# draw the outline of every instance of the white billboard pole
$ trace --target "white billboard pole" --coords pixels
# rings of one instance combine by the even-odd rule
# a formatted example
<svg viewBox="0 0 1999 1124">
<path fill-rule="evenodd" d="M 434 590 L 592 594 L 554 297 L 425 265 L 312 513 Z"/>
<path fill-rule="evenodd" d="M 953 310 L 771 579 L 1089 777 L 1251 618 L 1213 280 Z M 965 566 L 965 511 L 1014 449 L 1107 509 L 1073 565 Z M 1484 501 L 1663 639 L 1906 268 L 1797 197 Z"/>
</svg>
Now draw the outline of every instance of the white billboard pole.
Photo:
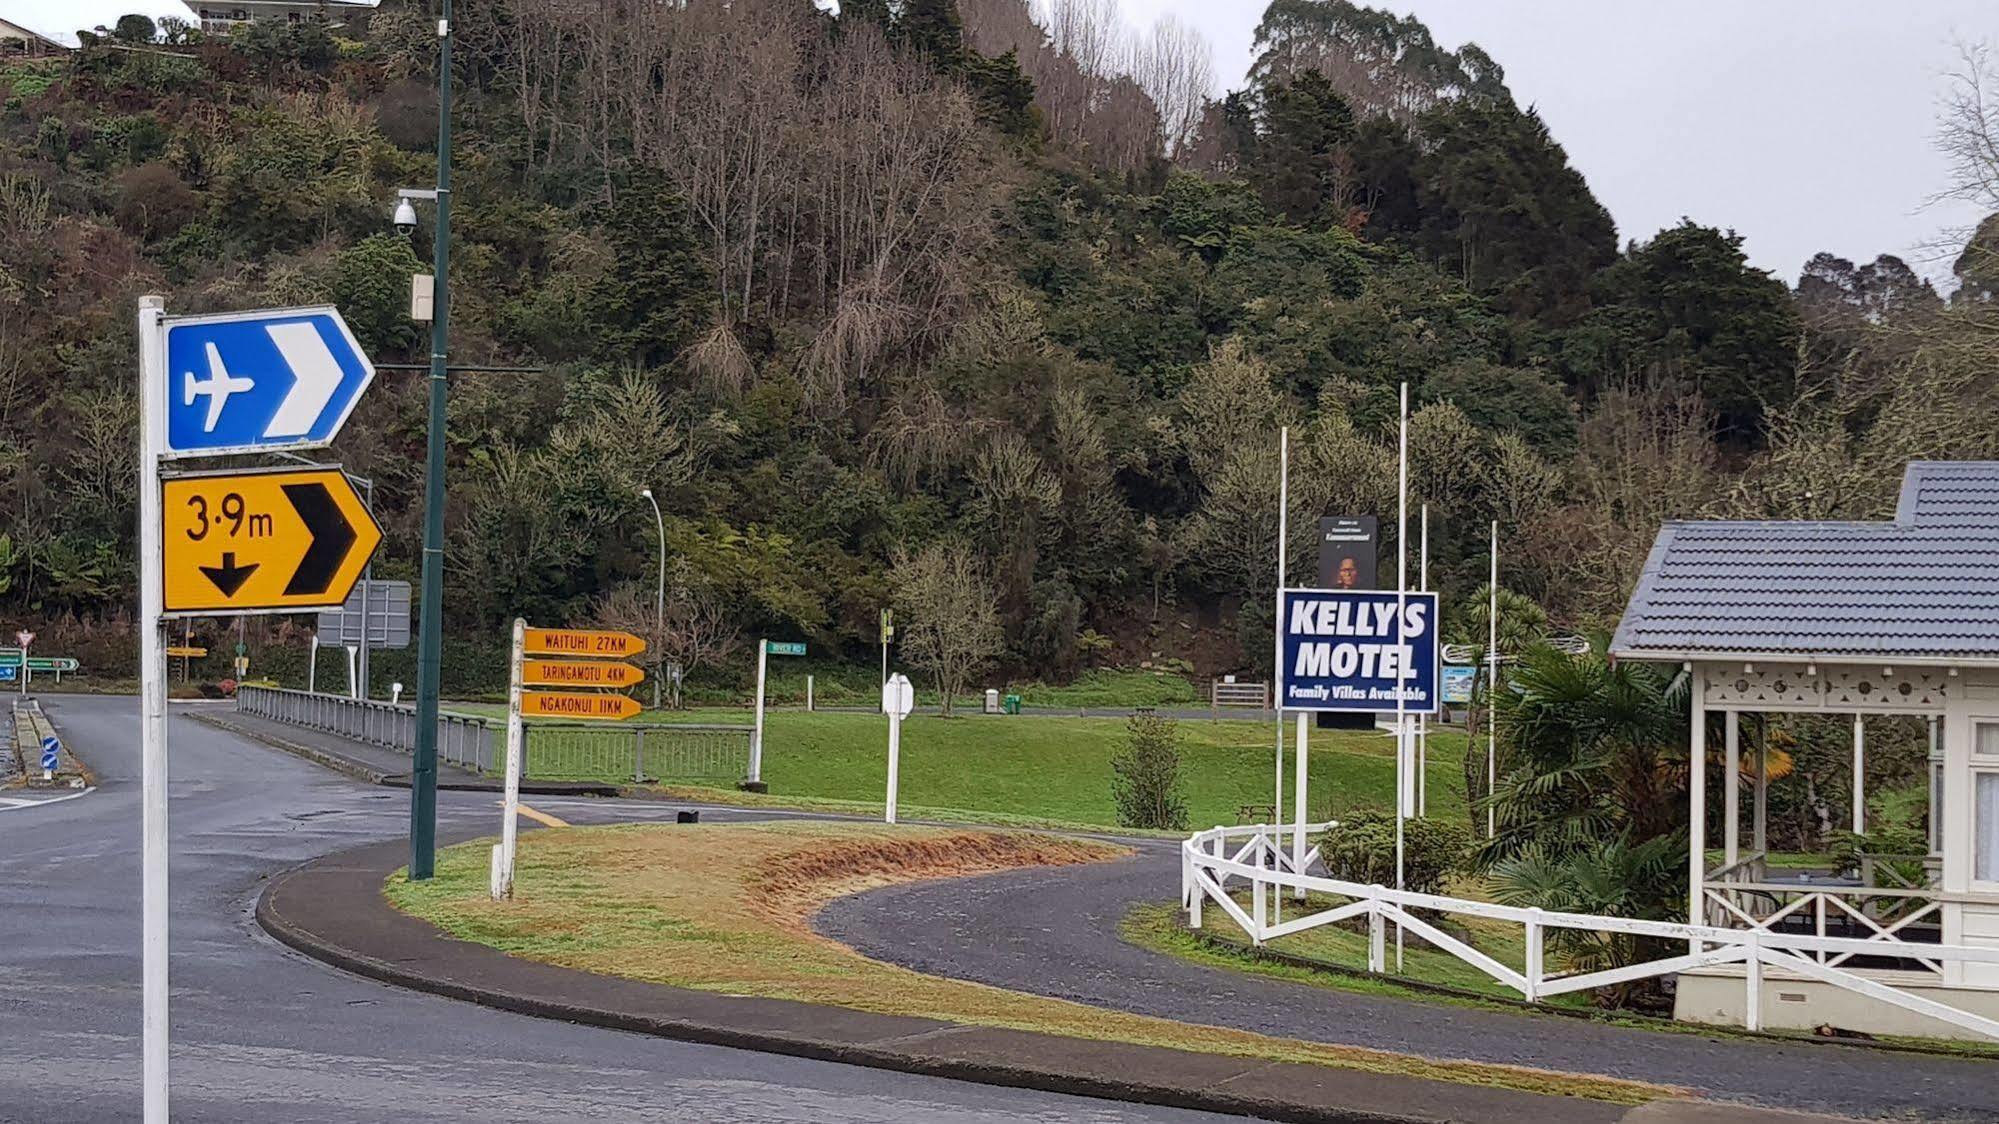
<svg viewBox="0 0 1999 1124">
<path fill-rule="evenodd" d="M 1427 815 L 1427 714 L 1418 714 L 1417 723 L 1413 785 L 1414 814 L 1420 818 Z M 1428 593 L 1428 504 L 1423 502 L 1420 506 L 1420 547 L 1419 590 Z M 1441 692 L 1441 682 L 1437 686 Z"/>
<path fill-rule="evenodd" d="M 748 782 L 753 783 L 760 782 L 765 719 L 765 701 L 768 649 L 769 640 L 760 637 L 758 643 L 757 682 L 753 733 Z"/>
<path fill-rule="evenodd" d="M 1488 840 L 1496 836 L 1496 812 L 1491 802 L 1492 792 L 1496 782 L 1496 719 L 1498 655 L 1497 650 L 1497 578 L 1498 560 L 1497 519 L 1491 522 L 1491 541 L 1488 618 L 1489 629 L 1488 646 L 1488 747 L 1487 758 Z"/>
<path fill-rule="evenodd" d="M 1406 631 L 1407 498 L 1408 480 L 1408 387 L 1405 381 L 1400 387 L 1400 413 L 1398 467 L 1398 578 L 1396 623 L 1398 643 L 1396 709 L 1396 890 L 1405 889 L 1405 821 L 1408 785 L 1407 768 L 1406 700 L 1404 696 L 1409 673 L 1406 661 L 1408 650 Z M 1402 972 L 1403 950 L 1403 930 L 1399 923 L 1396 928 L 1397 972 Z"/>
<path fill-rule="evenodd" d="M 167 1124 L 169 1117 L 168 869 L 169 865 L 166 681 L 162 619 L 164 594 L 160 462 L 165 446 L 166 383 L 163 297 L 142 296 L 138 309 L 141 443 L 138 519 L 140 617 L 138 631 L 141 687 L 142 971 L 142 1033 L 143 1119 L 146 1124 Z"/>
<path fill-rule="evenodd" d="M 1288 520 L 1288 426 L 1280 428 L 1280 478 L 1277 545 L 1277 591 L 1274 598 L 1274 650 L 1271 686 L 1273 708 L 1277 714 L 1275 743 L 1274 792 L 1272 811 L 1273 825 L 1281 823 L 1284 786 L 1284 724 L 1282 700 L 1277 694 L 1282 675 L 1284 623 L 1282 617 L 1282 592 L 1286 583 Z M 1273 921 L 1277 916 L 1279 895 L 1272 895 Z M 1271 865 L 1277 865 L 1274 856 Z"/>
</svg>

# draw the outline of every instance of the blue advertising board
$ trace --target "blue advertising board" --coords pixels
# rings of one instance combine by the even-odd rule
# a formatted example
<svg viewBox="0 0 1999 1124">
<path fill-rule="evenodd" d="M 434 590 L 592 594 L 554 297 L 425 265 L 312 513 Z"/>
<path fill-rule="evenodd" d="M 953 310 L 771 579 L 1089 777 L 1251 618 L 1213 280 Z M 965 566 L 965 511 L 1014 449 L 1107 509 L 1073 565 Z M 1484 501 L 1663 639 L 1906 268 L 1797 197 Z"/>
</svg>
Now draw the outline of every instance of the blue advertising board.
<svg viewBox="0 0 1999 1124">
<path fill-rule="evenodd" d="M 1278 708 L 1296 711 L 1388 712 L 1397 710 L 1398 692 L 1404 713 L 1429 714 L 1439 710 L 1440 648 L 1437 637 L 1438 600 L 1435 593 L 1406 593 L 1399 621 L 1396 592 L 1341 590 L 1289 589 L 1282 591 L 1279 607 L 1283 624 L 1282 664 L 1278 678 Z"/>
</svg>

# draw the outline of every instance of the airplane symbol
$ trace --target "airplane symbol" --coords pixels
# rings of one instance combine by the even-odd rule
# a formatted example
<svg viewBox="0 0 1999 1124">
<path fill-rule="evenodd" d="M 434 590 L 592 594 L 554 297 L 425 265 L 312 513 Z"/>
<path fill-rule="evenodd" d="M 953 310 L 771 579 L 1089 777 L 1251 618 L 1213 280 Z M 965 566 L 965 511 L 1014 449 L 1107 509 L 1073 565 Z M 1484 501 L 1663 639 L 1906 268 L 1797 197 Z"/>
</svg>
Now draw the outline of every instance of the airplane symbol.
<svg viewBox="0 0 1999 1124">
<path fill-rule="evenodd" d="M 210 342 L 205 345 L 210 374 L 207 380 L 197 381 L 193 371 L 184 372 L 183 406 L 192 406 L 197 396 L 207 396 L 209 400 L 203 428 L 204 432 L 211 432 L 215 429 L 227 400 L 234 393 L 252 390 L 256 382 L 250 377 L 231 377 L 226 370 L 215 344 Z"/>
</svg>

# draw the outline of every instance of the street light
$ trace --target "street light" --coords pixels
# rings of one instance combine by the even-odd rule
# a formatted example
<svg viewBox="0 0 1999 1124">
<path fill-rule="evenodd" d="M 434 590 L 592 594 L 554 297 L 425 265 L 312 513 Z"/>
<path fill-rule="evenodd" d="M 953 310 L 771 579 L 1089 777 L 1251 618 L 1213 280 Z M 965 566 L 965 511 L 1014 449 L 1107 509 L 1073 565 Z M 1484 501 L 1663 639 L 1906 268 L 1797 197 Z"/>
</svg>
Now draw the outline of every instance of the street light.
<svg viewBox="0 0 1999 1124">
<path fill-rule="evenodd" d="M 411 779 L 409 879 L 429 880 L 434 872 L 437 765 L 437 728 L 440 691 L 447 386 L 449 211 L 451 192 L 451 41 L 453 0 L 440 0 L 436 32 L 438 39 L 438 130 L 436 187 L 433 191 L 403 190 L 392 221 L 407 234 L 417 223 L 412 198 L 433 199 L 437 218 L 433 246 L 432 340 L 429 361 L 428 421 L 415 744 Z"/>
<path fill-rule="evenodd" d="M 659 546 L 659 560 L 658 583 L 656 598 L 656 618 L 655 643 L 663 642 L 664 591 L 666 571 L 666 544 L 661 510 L 650 487 L 640 489 L 639 494 L 650 503 L 655 515 Z M 661 693 L 664 664 L 664 652 L 660 651 L 655 661 L 656 669 L 654 680 L 653 706 L 656 711 L 661 705 Z"/>
</svg>

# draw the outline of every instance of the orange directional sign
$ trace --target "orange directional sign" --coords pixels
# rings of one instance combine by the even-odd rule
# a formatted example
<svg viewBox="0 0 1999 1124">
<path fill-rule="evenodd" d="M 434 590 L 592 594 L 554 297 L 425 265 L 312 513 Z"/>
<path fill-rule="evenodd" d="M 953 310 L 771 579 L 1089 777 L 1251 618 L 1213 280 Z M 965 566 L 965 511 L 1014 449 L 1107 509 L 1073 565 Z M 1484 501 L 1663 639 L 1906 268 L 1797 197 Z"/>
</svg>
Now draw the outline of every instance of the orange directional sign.
<svg viewBox="0 0 1999 1124">
<path fill-rule="evenodd" d="M 585 660 L 527 659 L 523 665 L 523 684 L 534 686 L 602 687 L 619 688 L 641 683 L 645 676 L 641 669 L 625 663 Z"/>
<path fill-rule="evenodd" d="M 522 712 L 525 716 L 601 720 L 617 720 L 632 717 L 643 709 L 635 699 L 619 694 L 594 694 L 539 692 L 523 692 L 522 697 Z"/>
<path fill-rule="evenodd" d="M 285 611 L 341 606 L 382 538 L 349 480 L 336 469 L 300 469 L 245 474 L 235 473 L 170 478 L 163 483 L 164 610 L 169 611 Z"/>
<path fill-rule="evenodd" d="M 174 646 L 165 649 L 165 654 L 170 657 L 197 658 L 205 657 L 208 653 L 208 648 L 199 646 Z"/>
<path fill-rule="evenodd" d="M 534 628 L 525 629 L 525 654 L 534 655 L 630 657 L 642 653 L 646 646 L 641 638 L 627 632 Z"/>
</svg>

